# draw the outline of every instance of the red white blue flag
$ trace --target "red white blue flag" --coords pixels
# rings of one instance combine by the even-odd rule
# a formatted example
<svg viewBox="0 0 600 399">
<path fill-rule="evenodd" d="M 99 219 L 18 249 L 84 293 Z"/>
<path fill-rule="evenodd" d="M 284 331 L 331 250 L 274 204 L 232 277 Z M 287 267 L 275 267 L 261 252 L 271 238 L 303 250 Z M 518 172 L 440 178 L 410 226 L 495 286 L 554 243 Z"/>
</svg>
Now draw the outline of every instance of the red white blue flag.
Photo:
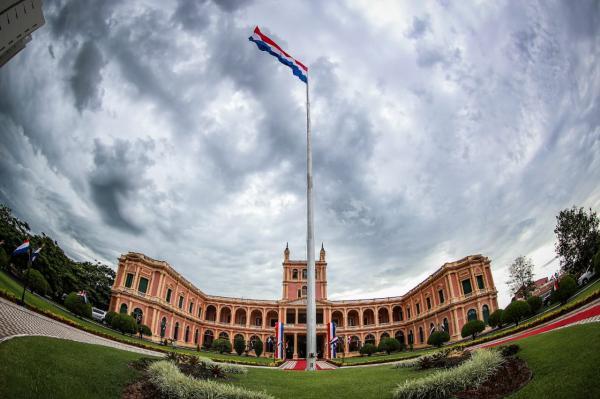
<svg viewBox="0 0 600 399">
<path fill-rule="evenodd" d="M 29 240 L 25 240 L 20 246 L 15 249 L 11 255 L 12 256 L 20 255 L 21 254 L 28 253 L 30 247 Z"/>
<path fill-rule="evenodd" d="M 278 359 L 284 359 L 285 356 L 284 351 L 285 347 L 284 346 L 284 324 L 280 322 L 276 322 L 276 345 L 277 343 L 275 354 L 275 358 Z"/>
<path fill-rule="evenodd" d="M 291 68 L 294 75 L 298 77 L 303 82 L 307 83 L 308 79 L 308 68 L 299 61 L 292 57 L 280 47 L 280 46 L 267 36 L 263 34 L 257 26 L 249 40 L 257 45 L 260 50 L 265 51 L 274 56 L 283 64 Z"/>
<path fill-rule="evenodd" d="M 330 358 L 336 358 L 337 352 L 337 346 L 338 338 L 336 335 L 336 327 L 335 322 L 332 322 L 328 323 L 328 336 L 329 348 Z"/>
</svg>

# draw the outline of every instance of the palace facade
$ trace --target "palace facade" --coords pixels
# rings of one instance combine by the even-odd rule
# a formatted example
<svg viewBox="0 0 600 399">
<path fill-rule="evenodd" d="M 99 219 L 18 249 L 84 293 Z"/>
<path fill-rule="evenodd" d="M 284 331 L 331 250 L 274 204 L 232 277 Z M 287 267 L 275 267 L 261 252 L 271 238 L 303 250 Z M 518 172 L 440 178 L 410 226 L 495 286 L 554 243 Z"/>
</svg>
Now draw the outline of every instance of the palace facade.
<svg viewBox="0 0 600 399">
<path fill-rule="evenodd" d="M 258 300 L 207 295 L 187 280 L 166 262 L 155 260 L 138 253 L 128 253 L 120 257 L 109 310 L 135 315 L 141 323 L 149 326 L 155 341 L 173 340 L 178 346 L 208 346 L 218 337 L 232 340 L 239 334 L 248 342 L 260 337 L 266 347 L 263 356 L 272 356 L 275 346 L 275 325 L 277 321 L 285 323 L 286 356 L 290 358 L 305 358 L 306 338 L 306 261 L 290 259 L 290 252 L 286 245 L 283 262 L 282 295 L 281 300 Z M 343 349 L 347 357 L 355 354 L 363 343 L 378 344 L 383 337 L 394 337 L 407 345 L 413 344 L 415 348 L 425 346 L 430 333 L 436 329 L 445 329 L 453 341 L 460 339 L 461 328 L 468 320 L 476 318 L 487 322 L 488 315 L 498 308 L 496 291 L 488 258 L 481 255 L 468 256 L 460 260 L 444 264 L 426 279 L 403 296 L 357 300 L 327 300 L 327 273 L 326 252 L 322 246 L 316 265 L 317 345 L 319 354 L 328 353 L 324 348 L 327 322 L 336 322 L 338 336 L 344 344 Z"/>
</svg>

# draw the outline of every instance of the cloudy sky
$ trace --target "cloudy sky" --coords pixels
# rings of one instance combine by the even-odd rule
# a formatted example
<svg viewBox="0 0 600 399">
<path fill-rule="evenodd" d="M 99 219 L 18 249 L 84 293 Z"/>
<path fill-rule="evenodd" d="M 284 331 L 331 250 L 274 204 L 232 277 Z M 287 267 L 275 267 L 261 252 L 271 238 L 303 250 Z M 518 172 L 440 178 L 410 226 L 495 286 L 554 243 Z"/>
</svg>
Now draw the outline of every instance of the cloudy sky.
<svg viewBox="0 0 600 399">
<path fill-rule="evenodd" d="M 281 297 L 281 254 L 288 241 L 293 259 L 305 258 L 306 212 L 305 86 L 289 70 L 247 40 L 256 25 L 310 68 L 315 180 L 315 236 L 328 250 L 330 299 L 363 298 L 402 294 L 445 262 L 480 253 L 490 257 L 502 307 L 509 301 L 506 267 L 519 255 L 532 256 L 538 277 L 549 275 L 558 267 L 554 252 L 555 214 L 573 204 L 600 209 L 600 7 L 597 1 L 396 2 L 342 1 L 273 2 L 269 1 L 46 1 L 43 6 L 47 24 L 34 33 L 29 46 L 0 70 L 0 202 L 5 203 L 36 232 L 51 234 L 74 259 L 99 259 L 115 266 L 119 254 L 134 250 L 169 262 L 206 293 L 272 299 Z"/>
</svg>

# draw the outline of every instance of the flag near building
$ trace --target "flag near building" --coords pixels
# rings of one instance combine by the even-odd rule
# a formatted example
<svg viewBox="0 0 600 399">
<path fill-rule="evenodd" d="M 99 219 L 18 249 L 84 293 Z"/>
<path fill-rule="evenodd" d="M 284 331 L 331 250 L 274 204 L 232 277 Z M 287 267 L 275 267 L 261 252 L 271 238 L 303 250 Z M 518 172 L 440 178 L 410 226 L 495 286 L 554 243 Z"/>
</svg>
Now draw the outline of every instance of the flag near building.
<svg viewBox="0 0 600 399">
<path fill-rule="evenodd" d="M 255 43 L 260 50 L 265 51 L 274 56 L 283 64 L 291 68 L 295 76 L 305 83 L 308 81 L 308 68 L 302 63 L 292 57 L 280 47 L 277 43 L 261 32 L 257 25 L 252 35 L 248 39 Z"/>
<path fill-rule="evenodd" d="M 336 358 L 337 352 L 337 346 L 338 338 L 336 335 L 336 327 L 335 322 L 329 322 L 328 325 L 327 335 L 328 337 L 330 358 Z"/>
<path fill-rule="evenodd" d="M 15 249 L 11 255 L 12 256 L 14 256 L 26 253 L 29 251 L 30 245 L 29 240 L 25 240 L 22 244 Z"/>
<path fill-rule="evenodd" d="M 31 255 L 31 261 L 32 263 L 38 258 L 41 251 L 43 247 L 43 244 L 42 246 L 35 250 Z"/>
<path fill-rule="evenodd" d="M 275 357 L 278 359 L 284 359 L 284 324 L 280 322 L 276 322 L 276 343 L 277 347 L 276 348 Z"/>
</svg>

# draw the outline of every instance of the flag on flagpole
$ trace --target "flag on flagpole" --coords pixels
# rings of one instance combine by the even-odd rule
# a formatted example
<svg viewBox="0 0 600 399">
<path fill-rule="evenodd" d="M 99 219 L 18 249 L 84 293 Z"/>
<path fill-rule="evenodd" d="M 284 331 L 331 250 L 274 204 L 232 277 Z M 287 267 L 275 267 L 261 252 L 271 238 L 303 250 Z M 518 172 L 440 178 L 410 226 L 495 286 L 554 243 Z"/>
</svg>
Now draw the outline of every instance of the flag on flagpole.
<svg viewBox="0 0 600 399">
<path fill-rule="evenodd" d="M 328 333 L 330 352 L 330 358 L 336 358 L 337 352 L 337 346 L 338 338 L 336 335 L 336 327 L 335 322 L 330 322 L 328 328 Z"/>
<path fill-rule="evenodd" d="M 265 51 L 274 56 L 283 64 L 291 68 L 295 76 L 305 83 L 308 81 L 308 68 L 299 61 L 293 58 L 271 39 L 260 31 L 259 27 L 257 26 L 249 40 L 255 43 L 260 50 Z"/>
<path fill-rule="evenodd" d="M 25 240 L 20 246 L 15 249 L 11 255 L 12 256 L 14 256 L 26 253 L 29 251 L 30 245 L 29 240 Z"/>
<path fill-rule="evenodd" d="M 77 292 L 77 295 L 82 297 L 83 298 L 85 303 L 87 304 L 88 302 L 87 294 L 86 291 L 82 291 L 84 290 Z"/>
<path fill-rule="evenodd" d="M 276 345 L 277 345 L 275 354 L 275 358 L 280 359 L 284 359 L 284 324 L 280 322 L 276 322 Z"/>
<path fill-rule="evenodd" d="M 31 257 L 31 261 L 32 263 L 38 258 L 41 251 L 43 247 L 43 245 L 37 249 L 32 253 Z"/>
</svg>

